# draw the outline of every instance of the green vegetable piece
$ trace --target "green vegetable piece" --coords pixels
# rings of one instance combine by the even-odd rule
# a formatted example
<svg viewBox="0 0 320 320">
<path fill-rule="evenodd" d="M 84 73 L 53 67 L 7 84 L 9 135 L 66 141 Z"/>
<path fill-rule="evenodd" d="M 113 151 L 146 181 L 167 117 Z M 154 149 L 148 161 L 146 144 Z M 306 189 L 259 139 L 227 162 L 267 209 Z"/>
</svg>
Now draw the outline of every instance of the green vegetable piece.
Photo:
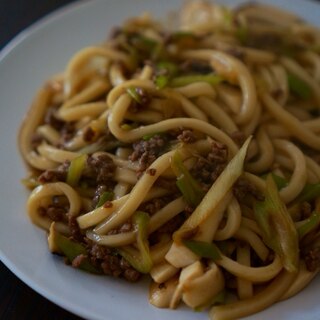
<svg viewBox="0 0 320 320">
<path fill-rule="evenodd" d="M 298 96 L 303 99 L 307 99 L 311 98 L 312 92 L 312 91 L 309 85 L 294 74 L 288 73 L 287 76 L 288 84 L 290 91 Z"/>
<path fill-rule="evenodd" d="M 211 215 L 216 216 L 219 220 L 219 210 L 216 210 L 228 194 L 234 184 L 243 172 L 243 167 L 248 147 L 252 138 L 250 135 L 237 153 L 222 172 L 206 194 L 203 199 L 193 212 L 177 231 L 174 232 L 173 237 L 174 241 L 178 244 L 180 244 L 183 238 L 187 238 L 194 233 L 200 224 L 205 222 L 209 217 Z"/>
<path fill-rule="evenodd" d="M 99 198 L 99 200 L 96 206 L 96 208 L 98 208 L 105 204 L 107 201 L 111 201 L 113 199 L 114 195 L 114 193 L 112 192 L 104 192 Z"/>
<path fill-rule="evenodd" d="M 128 89 L 127 87 L 127 92 L 133 99 L 135 101 L 140 104 L 142 103 L 142 101 L 141 97 L 137 91 L 135 87 L 129 87 Z"/>
<path fill-rule="evenodd" d="M 134 34 L 131 38 L 131 43 L 139 50 L 147 51 L 152 50 L 157 46 L 157 45 L 159 43 L 154 40 L 144 36 L 136 34 Z"/>
<path fill-rule="evenodd" d="M 85 154 L 83 154 L 73 159 L 71 162 L 68 170 L 66 182 L 73 187 L 77 185 L 81 177 L 82 173 L 85 168 L 87 159 L 87 155 Z"/>
<path fill-rule="evenodd" d="M 129 247 L 125 247 L 122 249 L 118 249 L 118 253 L 128 261 L 131 265 L 135 269 L 142 273 L 149 273 L 153 265 L 152 259 L 150 254 L 148 240 L 148 232 L 149 216 L 146 212 L 138 211 L 133 215 L 133 221 L 136 227 L 137 231 L 137 239 L 136 239 L 139 252 L 134 249 Z"/>
<path fill-rule="evenodd" d="M 285 269 L 290 272 L 296 272 L 298 269 L 299 254 L 298 235 L 297 231 L 290 215 L 285 205 L 280 198 L 277 186 L 273 180 L 272 175 L 268 175 L 266 182 L 266 189 L 265 200 L 261 202 L 257 201 L 254 206 L 254 213 L 256 220 L 262 231 L 264 242 L 275 252 L 279 255 L 282 260 Z"/>
<path fill-rule="evenodd" d="M 195 207 L 200 203 L 205 194 L 198 182 L 194 179 L 183 163 L 180 155 L 177 150 L 172 158 L 171 167 L 176 175 L 177 179 L 176 183 L 184 198 L 189 204 Z"/>
<path fill-rule="evenodd" d="M 178 70 L 178 69 L 177 65 L 171 62 L 167 61 L 162 61 L 158 63 L 157 64 L 156 66 L 157 70 L 166 70 L 168 74 L 172 75 L 173 76 L 177 74 Z"/>
<path fill-rule="evenodd" d="M 235 34 L 236 38 L 240 41 L 241 44 L 246 44 L 247 41 L 249 36 L 249 32 L 247 27 L 243 25 L 243 26 L 238 27 L 236 30 Z"/>
<path fill-rule="evenodd" d="M 86 147 L 81 148 L 78 152 L 82 154 L 91 154 L 100 151 L 109 151 L 114 149 L 123 145 L 120 141 L 112 140 L 109 141 L 104 138 L 102 138 L 95 142 L 85 146 Z"/>
<path fill-rule="evenodd" d="M 22 184 L 29 189 L 31 189 L 31 190 L 40 185 L 40 184 L 37 179 L 36 177 L 31 176 L 31 177 L 23 179 L 21 181 Z"/>
<path fill-rule="evenodd" d="M 295 202 L 299 203 L 307 201 L 310 201 L 320 196 L 320 183 L 316 183 L 318 184 L 306 184 Z"/>
<path fill-rule="evenodd" d="M 313 212 L 309 218 L 305 220 L 305 223 L 303 224 L 297 229 L 299 236 L 300 240 L 302 238 L 309 233 L 317 228 L 320 224 L 320 214 L 317 212 Z"/>
<path fill-rule="evenodd" d="M 165 75 L 160 75 L 156 77 L 155 80 L 156 87 L 159 89 L 161 89 L 165 87 L 166 87 L 169 82 L 170 79 L 169 76 Z"/>
<path fill-rule="evenodd" d="M 87 253 L 86 248 L 81 244 L 71 240 L 66 237 L 62 235 L 53 228 L 53 230 L 54 234 L 52 235 L 54 243 L 57 247 L 70 262 L 72 262 L 76 257 L 80 255 L 85 255 L 86 257 Z M 101 273 L 101 271 L 93 265 L 87 257 L 82 260 L 80 265 L 79 267 L 80 269 L 88 272 L 97 274 Z"/>
<path fill-rule="evenodd" d="M 155 132 L 157 133 L 152 133 L 144 135 L 142 138 L 144 141 L 148 141 L 152 138 L 156 136 L 166 136 L 166 133 L 162 132 Z"/>
<path fill-rule="evenodd" d="M 178 69 L 176 65 L 170 62 L 166 61 L 162 61 L 157 64 L 156 67 L 159 74 L 160 75 L 156 76 L 155 81 L 156 87 L 159 89 L 161 89 L 168 85 L 169 82 L 171 78 L 177 74 Z"/>
<path fill-rule="evenodd" d="M 138 124 L 134 122 L 134 123 L 127 124 L 129 123 L 122 124 L 120 127 L 122 127 L 120 128 L 126 131 L 129 131 L 134 129 L 138 127 Z"/>
<path fill-rule="evenodd" d="M 273 173 L 271 173 L 273 179 L 277 186 L 278 190 L 280 190 L 288 185 L 288 181 L 284 178 Z M 268 174 L 265 175 L 261 176 L 265 179 L 267 178 Z"/>
<path fill-rule="evenodd" d="M 221 259 L 221 256 L 218 248 L 214 243 L 210 243 L 201 241 L 191 240 L 183 240 L 183 244 L 189 249 L 193 252 L 200 257 L 204 258 L 208 258 L 214 261 Z"/>
<path fill-rule="evenodd" d="M 280 190 L 288 185 L 288 181 L 284 178 L 273 173 L 272 172 L 272 177 L 277 186 L 278 190 Z"/>
<path fill-rule="evenodd" d="M 216 74 L 208 74 L 206 75 L 191 75 L 176 77 L 172 79 L 168 84 L 172 87 L 179 87 L 184 86 L 197 82 L 204 82 L 208 83 L 212 85 L 216 85 L 222 82 L 223 81 L 222 77 Z"/>
</svg>

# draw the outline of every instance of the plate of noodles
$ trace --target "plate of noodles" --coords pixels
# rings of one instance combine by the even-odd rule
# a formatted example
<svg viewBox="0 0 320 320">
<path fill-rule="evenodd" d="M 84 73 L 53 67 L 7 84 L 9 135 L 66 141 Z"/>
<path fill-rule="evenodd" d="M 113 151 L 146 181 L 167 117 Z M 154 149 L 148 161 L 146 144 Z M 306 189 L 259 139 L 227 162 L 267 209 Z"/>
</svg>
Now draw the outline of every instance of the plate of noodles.
<svg viewBox="0 0 320 320">
<path fill-rule="evenodd" d="M 246 3 L 242 1 L 202 2 L 128 0 L 124 1 L 84 1 L 68 7 L 44 19 L 20 35 L 1 53 L 0 64 L 2 106 L 0 111 L 2 160 L 1 181 L 0 256 L 2 261 L 29 286 L 63 308 L 88 319 L 214 319 L 320 319 L 320 311 L 317 295 L 320 283 L 316 277 L 320 263 L 320 32 L 317 28 L 319 5 L 310 1 L 265 1 L 258 3 Z"/>
</svg>

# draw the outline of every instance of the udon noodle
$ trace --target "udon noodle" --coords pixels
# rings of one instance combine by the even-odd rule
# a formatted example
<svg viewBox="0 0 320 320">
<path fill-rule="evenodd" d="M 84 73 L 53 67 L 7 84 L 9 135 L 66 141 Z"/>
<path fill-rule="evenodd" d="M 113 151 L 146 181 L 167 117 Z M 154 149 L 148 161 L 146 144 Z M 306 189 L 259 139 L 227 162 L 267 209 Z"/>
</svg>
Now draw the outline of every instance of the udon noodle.
<svg viewBox="0 0 320 320">
<path fill-rule="evenodd" d="M 143 273 L 151 277 L 149 300 L 153 305 L 163 308 L 176 308 L 181 302 L 196 310 L 209 309 L 210 319 L 235 319 L 258 312 L 301 291 L 317 274 L 320 264 L 320 55 L 320 32 L 293 14 L 262 4 L 247 4 L 233 9 L 203 2 L 191 2 L 182 7 L 180 25 L 169 30 L 146 14 L 129 20 L 113 30 L 108 41 L 79 51 L 70 60 L 64 72 L 53 77 L 40 89 L 22 125 L 19 136 L 19 148 L 31 174 L 23 181 L 32 191 L 27 202 L 27 211 L 32 222 L 47 231 L 50 251 L 63 256 L 69 265 L 86 271 L 120 277 L 136 282 Z"/>
</svg>

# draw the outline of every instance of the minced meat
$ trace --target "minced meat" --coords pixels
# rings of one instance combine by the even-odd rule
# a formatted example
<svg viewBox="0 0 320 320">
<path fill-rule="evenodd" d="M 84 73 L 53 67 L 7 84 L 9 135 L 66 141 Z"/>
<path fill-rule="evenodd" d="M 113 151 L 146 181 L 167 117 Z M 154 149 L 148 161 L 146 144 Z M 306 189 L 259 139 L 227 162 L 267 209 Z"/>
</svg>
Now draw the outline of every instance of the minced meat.
<svg viewBox="0 0 320 320">
<path fill-rule="evenodd" d="M 320 247 L 317 247 L 313 248 L 304 253 L 303 258 L 306 264 L 307 270 L 311 272 L 316 271 L 320 266 Z"/>
<path fill-rule="evenodd" d="M 111 157 L 110 157 L 106 154 L 98 154 L 100 155 L 93 156 L 89 156 L 87 162 L 87 166 L 85 170 L 84 175 L 89 178 L 95 180 L 97 184 L 101 184 L 108 185 L 113 178 L 113 177 L 116 167 Z"/>
<path fill-rule="evenodd" d="M 142 172 L 143 172 L 163 153 L 167 145 L 167 141 L 166 137 L 162 135 L 156 134 L 147 141 L 143 140 L 139 140 L 139 141 L 133 144 L 133 152 L 129 158 L 132 161 L 138 161 L 139 167 L 137 174 L 140 176 Z"/>
<path fill-rule="evenodd" d="M 45 171 L 38 177 L 38 181 L 43 184 L 46 183 L 48 183 L 60 181 L 65 181 L 67 176 L 68 168 L 69 170 L 70 162 L 68 161 L 66 161 L 60 165 L 55 169 L 50 169 Z"/>
<path fill-rule="evenodd" d="M 221 173 L 224 169 L 227 163 L 228 157 L 227 159 L 228 153 L 227 147 L 223 144 L 216 142 L 212 142 L 211 151 L 204 157 L 199 157 L 195 165 L 191 170 L 191 174 L 203 185 L 204 189 L 208 190 L 208 189 Z"/>
<path fill-rule="evenodd" d="M 141 273 L 136 270 L 123 258 L 115 253 L 113 249 L 98 245 L 93 243 L 89 240 L 87 240 L 88 244 L 89 257 L 91 262 L 96 266 L 100 266 L 104 274 L 109 275 L 116 277 L 122 277 L 131 282 L 136 282 L 141 277 Z"/>
</svg>

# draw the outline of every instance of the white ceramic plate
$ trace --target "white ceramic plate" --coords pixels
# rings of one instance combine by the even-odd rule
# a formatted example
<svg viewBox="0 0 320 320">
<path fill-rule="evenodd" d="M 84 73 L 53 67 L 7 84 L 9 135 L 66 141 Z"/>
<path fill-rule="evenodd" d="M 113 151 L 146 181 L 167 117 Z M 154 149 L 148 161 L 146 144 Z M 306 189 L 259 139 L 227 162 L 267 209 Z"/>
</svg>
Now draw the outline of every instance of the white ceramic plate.
<svg viewBox="0 0 320 320">
<path fill-rule="evenodd" d="M 31 224 L 25 213 L 25 202 L 28 194 L 18 181 L 26 175 L 16 147 L 16 137 L 19 125 L 37 89 L 51 75 L 62 70 L 73 53 L 85 46 L 97 43 L 106 38 L 112 26 L 119 25 L 125 19 L 147 10 L 159 16 L 172 9 L 177 9 L 181 4 L 180 0 L 151 1 L 143 0 L 82 1 L 59 11 L 38 23 L 23 33 L 4 49 L 0 57 L 0 148 L 1 152 L 0 187 L 1 210 L 0 219 L 0 258 L 16 275 L 36 291 L 60 306 L 85 318 L 109 320 L 140 319 L 165 319 L 170 320 L 183 319 L 188 320 L 207 319 L 207 313 L 197 313 L 183 308 L 175 311 L 157 309 L 149 305 L 147 296 L 148 292 L 147 283 L 132 285 L 120 280 L 90 275 L 66 266 L 62 261 L 49 253 L 44 232 Z M 320 319 L 320 309 L 318 295 L 320 291 L 320 279 L 316 279 L 304 292 L 286 302 L 280 303 L 249 319 L 285 319 L 296 320 Z M 305 1 L 270 0 L 266 2 L 278 5 L 296 12 L 314 24 L 318 24 L 320 6 L 314 2 Z M 240 1 L 224 1 L 233 4 Z"/>
</svg>

